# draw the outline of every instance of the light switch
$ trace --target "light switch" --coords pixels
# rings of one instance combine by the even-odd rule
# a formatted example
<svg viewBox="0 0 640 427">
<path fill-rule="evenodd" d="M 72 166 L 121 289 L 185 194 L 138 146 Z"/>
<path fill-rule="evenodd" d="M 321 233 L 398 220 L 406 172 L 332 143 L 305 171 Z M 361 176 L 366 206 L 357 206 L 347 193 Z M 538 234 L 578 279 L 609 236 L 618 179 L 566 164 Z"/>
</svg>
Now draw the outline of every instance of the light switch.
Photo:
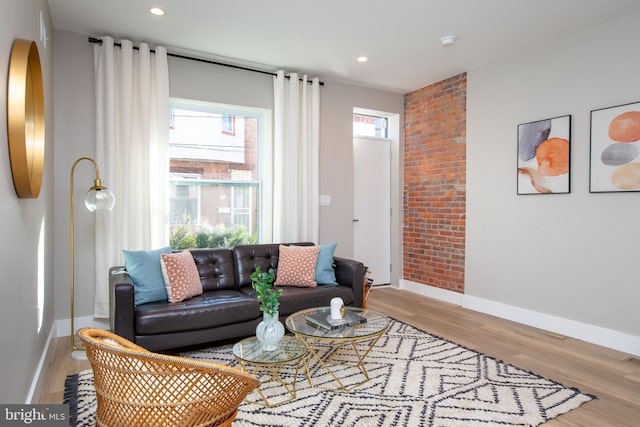
<svg viewBox="0 0 640 427">
<path fill-rule="evenodd" d="M 330 206 L 331 204 L 331 196 L 329 195 L 320 195 L 319 198 L 319 202 L 320 206 Z"/>
</svg>

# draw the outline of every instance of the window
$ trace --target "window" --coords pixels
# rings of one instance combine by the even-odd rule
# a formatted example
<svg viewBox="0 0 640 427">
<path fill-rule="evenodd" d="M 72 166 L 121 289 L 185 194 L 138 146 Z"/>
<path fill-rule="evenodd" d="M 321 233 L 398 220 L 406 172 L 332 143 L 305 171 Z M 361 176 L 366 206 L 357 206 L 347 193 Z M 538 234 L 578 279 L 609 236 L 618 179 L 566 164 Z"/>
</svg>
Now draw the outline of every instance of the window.
<svg viewBox="0 0 640 427">
<path fill-rule="evenodd" d="M 235 133 L 235 116 L 228 115 L 224 115 L 226 116 L 223 116 L 222 121 L 223 133 L 230 135 L 234 135 Z"/>
<path fill-rule="evenodd" d="M 200 197 L 199 186 L 190 185 L 200 179 L 198 174 L 183 174 L 171 173 L 170 188 L 170 227 L 187 222 L 200 223 Z"/>
<path fill-rule="evenodd" d="M 174 249 L 185 249 L 199 247 L 226 247 L 241 243 L 252 243 L 260 241 L 261 209 L 261 177 L 260 146 L 263 139 L 263 114 L 239 107 L 192 101 L 171 99 L 170 107 L 171 123 L 169 144 L 170 166 L 170 224 L 171 244 Z"/>
<path fill-rule="evenodd" d="M 388 121 L 386 117 L 382 117 L 360 114 L 353 114 L 353 136 L 365 136 L 387 138 L 388 136 Z"/>
<path fill-rule="evenodd" d="M 230 211 L 232 222 L 235 224 L 244 226 L 248 229 L 252 228 L 253 219 L 251 215 L 253 202 L 253 198 L 251 192 L 251 187 L 248 185 L 236 185 L 232 189 L 231 213 Z M 251 182 L 251 172 L 242 170 L 232 170 L 231 174 L 233 182 Z"/>
</svg>

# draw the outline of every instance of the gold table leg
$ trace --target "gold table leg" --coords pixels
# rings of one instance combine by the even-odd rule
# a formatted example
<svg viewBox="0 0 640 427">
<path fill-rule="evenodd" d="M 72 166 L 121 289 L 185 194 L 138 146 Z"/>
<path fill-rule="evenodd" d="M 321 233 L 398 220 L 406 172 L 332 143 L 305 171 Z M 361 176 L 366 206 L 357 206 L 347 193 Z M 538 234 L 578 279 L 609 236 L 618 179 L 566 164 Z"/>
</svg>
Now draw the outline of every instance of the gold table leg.
<svg viewBox="0 0 640 427">
<path fill-rule="evenodd" d="M 280 376 L 280 372 L 283 366 L 288 363 L 280 363 L 268 365 L 262 364 L 255 364 L 241 360 L 237 360 L 243 370 L 259 377 L 258 372 L 262 370 L 266 370 L 271 374 L 266 382 L 273 381 L 277 381 L 286 391 L 289 395 L 289 399 L 282 400 L 275 403 L 270 402 L 261 389 L 262 385 L 255 389 L 255 391 L 259 396 L 261 400 L 253 400 L 249 398 L 245 398 L 248 402 L 263 406 L 270 408 L 278 406 L 285 403 L 291 402 L 297 398 L 296 389 L 297 379 L 301 363 L 307 358 L 304 356 L 297 359 L 294 377 L 292 382 L 288 383 Z"/>
<path fill-rule="evenodd" d="M 336 341 L 327 339 L 311 338 L 297 335 L 297 338 L 304 344 L 308 351 L 305 360 L 305 373 L 311 387 L 319 388 L 336 391 L 345 392 L 352 390 L 370 380 L 369 376 L 364 363 L 365 359 L 387 329 L 374 336 L 370 336 L 363 338 L 358 338 L 342 340 L 335 348 L 331 349 L 328 356 L 325 361 L 317 352 L 318 343 L 322 341 Z M 339 386 L 336 388 L 331 388 L 318 386 L 314 385 L 310 368 L 310 364 L 313 360 L 317 361 L 330 375 Z M 347 387 L 330 367 L 333 366 L 349 366 L 358 368 L 362 373 L 365 379 L 358 383 Z M 333 359 L 339 350 L 349 343 L 357 360 L 357 364 L 350 363 L 334 362 Z M 358 350 L 356 342 L 370 340 L 372 341 L 363 353 Z"/>
</svg>

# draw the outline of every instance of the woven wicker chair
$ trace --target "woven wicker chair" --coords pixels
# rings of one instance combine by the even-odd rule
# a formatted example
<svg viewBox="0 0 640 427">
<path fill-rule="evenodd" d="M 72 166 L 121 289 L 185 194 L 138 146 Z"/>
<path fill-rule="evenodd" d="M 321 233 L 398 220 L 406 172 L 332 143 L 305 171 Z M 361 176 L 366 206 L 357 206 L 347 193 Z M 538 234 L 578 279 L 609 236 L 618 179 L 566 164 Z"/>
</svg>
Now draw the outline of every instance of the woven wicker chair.
<svg viewBox="0 0 640 427">
<path fill-rule="evenodd" d="M 259 381 L 254 377 L 240 370 L 228 366 L 150 352 L 113 333 L 98 329 L 84 328 L 77 333 L 86 344 L 88 358 L 92 366 L 97 400 L 96 426 L 164 426 L 230 426 L 237 414 L 238 407 L 248 393 L 259 385 Z"/>
</svg>

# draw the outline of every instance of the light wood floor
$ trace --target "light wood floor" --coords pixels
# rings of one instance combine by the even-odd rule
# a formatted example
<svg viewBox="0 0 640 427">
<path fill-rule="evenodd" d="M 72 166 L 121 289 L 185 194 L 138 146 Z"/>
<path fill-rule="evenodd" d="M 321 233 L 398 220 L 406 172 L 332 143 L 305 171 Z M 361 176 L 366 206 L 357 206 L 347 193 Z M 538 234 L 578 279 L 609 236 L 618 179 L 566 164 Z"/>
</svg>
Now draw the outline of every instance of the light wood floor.
<svg viewBox="0 0 640 427">
<path fill-rule="evenodd" d="M 369 298 L 368 307 L 431 333 L 568 386 L 578 388 L 581 392 L 595 395 L 598 399 L 587 403 L 577 409 L 548 422 L 544 426 L 619 427 L 640 427 L 640 358 L 570 338 L 560 337 L 545 331 L 464 309 L 458 306 L 420 296 L 412 293 L 387 287 L 374 289 Z M 70 357 L 68 337 L 57 339 L 52 359 L 44 372 L 45 378 L 39 403 L 62 403 L 65 376 L 90 368 L 87 362 L 76 361 Z"/>
</svg>

